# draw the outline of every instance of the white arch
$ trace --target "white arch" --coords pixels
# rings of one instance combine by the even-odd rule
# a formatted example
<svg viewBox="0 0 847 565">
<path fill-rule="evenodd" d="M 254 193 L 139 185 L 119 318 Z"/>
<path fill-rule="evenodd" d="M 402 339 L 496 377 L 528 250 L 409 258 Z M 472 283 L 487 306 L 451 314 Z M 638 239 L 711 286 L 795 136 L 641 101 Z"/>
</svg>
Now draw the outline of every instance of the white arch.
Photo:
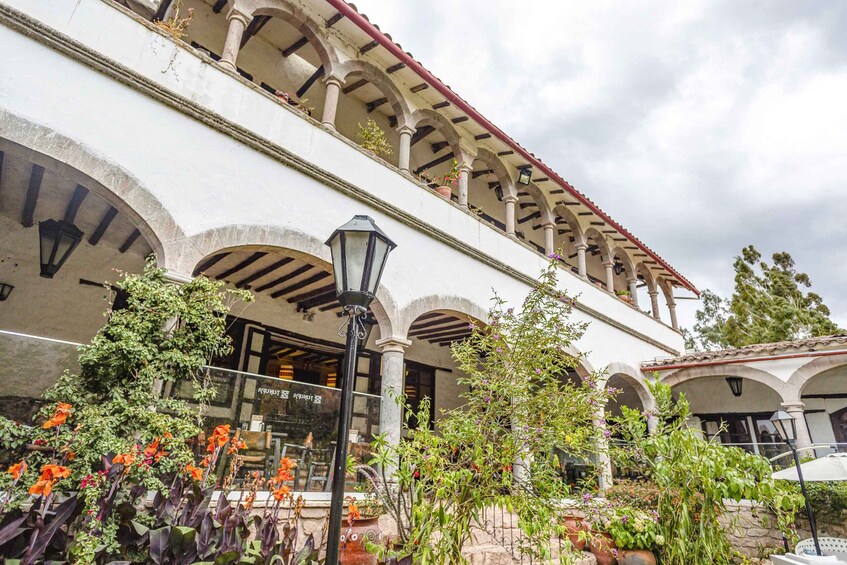
<svg viewBox="0 0 847 565">
<path fill-rule="evenodd" d="M 653 410 L 655 407 L 655 401 L 647 386 L 646 380 L 642 373 L 630 365 L 620 362 L 613 362 L 608 365 L 606 369 L 607 377 L 605 381 L 607 385 L 609 379 L 616 376 L 621 378 L 635 389 L 645 410 Z"/>
<path fill-rule="evenodd" d="M 453 295 L 432 295 L 418 298 L 411 302 L 399 312 L 399 323 L 395 326 L 397 331 L 396 335 L 406 340 L 411 324 L 422 315 L 434 311 L 451 311 L 466 315 L 483 323 L 487 323 L 489 315 L 488 310 L 471 299 Z"/>
<path fill-rule="evenodd" d="M 739 377 L 751 380 L 767 386 L 773 390 L 781 397 L 783 402 L 789 402 L 796 401 L 799 397 L 799 389 L 791 383 L 787 383 L 779 379 L 770 373 L 741 364 L 721 364 L 679 369 L 662 377 L 662 382 L 672 387 L 700 378 L 713 377 Z"/>
<path fill-rule="evenodd" d="M 467 151 L 462 147 L 460 135 L 453 125 L 447 118 L 435 111 L 427 108 L 423 108 L 414 111 L 411 116 L 411 126 L 417 129 L 423 126 L 430 126 L 443 135 L 454 154 L 454 157 L 461 163 L 467 155 Z"/>
<path fill-rule="evenodd" d="M 789 385 L 795 388 L 802 394 L 802 392 L 812 379 L 824 372 L 837 367 L 843 366 L 847 366 L 847 353 L 823 357 L 819 357 L 803 365 L 793 372 L 788 381 Z"/>
<path fill-rule="evenodd" d="M 217 253 L 235 249 L 249 249 L 282 252 L 289 256 L 296 257 L 332 273 L 331 255 L 328 247 L 320 240 L 302 231 L 279 226 L 267 225 L 233 224 L 204 231 L 179 242 L 175 253 L 179 258 L 178 268 L 184 273 L 192 273 L 195 267 L 205 258 Z M 376 293 L 376 300 L 371 304 L 371 309 L 378 322 L 381 336 L 392 336 L 398 320 L 395 302 L 390 291 L 382 283 Z"/>
<path fill-rule="evenodd" d="M 517 192 L 512 179 L 505 165 L 499 157 L 493 152 L 483 147 L 478 147 L 475 159 L 481 161 L 489 167 L 497 178 L 505 194 L 511 196 L 517 196 Z"/>
<path fill-rule="evenodd" d="M 184 233 L 164 205 L 131 173 L 103 155 L 49 127 L 0 109 L 0 151 L 22 154 L 28 159 L 71 178 L 81 176 L 80 183 L 106 200 L 120 212 L 128 217 L 150 245 L 157 258 L 158 265 L 168 268 L 171 257 L 167 248 L 168 240 L 184 238 Z"/>
<path fill-rule="evenodd" d="M 368 62 L 357 60 L 350 60 L 340 65 L 337 72 L 337 78 L 346 83 L 352 79 L 361 78 L 366 80 L 375 86 L 388 100 L 397 118 L 398 129 L 404 127 L 414 127 L 411 112 L 407 102 L 396 86 L 386 73 Z"/>
</svg>

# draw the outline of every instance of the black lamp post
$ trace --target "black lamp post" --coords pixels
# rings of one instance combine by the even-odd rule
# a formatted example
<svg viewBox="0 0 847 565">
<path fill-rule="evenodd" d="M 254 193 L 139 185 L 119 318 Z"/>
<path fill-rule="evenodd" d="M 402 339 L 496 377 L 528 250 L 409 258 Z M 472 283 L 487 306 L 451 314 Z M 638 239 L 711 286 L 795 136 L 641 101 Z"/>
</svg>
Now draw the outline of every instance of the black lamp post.
<svg viewBox="0 0 847 565">
<path fill-rule="evenodd" d="M 736 397 L 740 397 L 742 394 L 743 379 L 739 377 L 727 377 L 726 380 L 731 390 L 732 394 Z"/>
<path fill-rule="evenodd" d="M 363 321 L 369 305 L 374 299 L 388 255 L 396 246 L 375 224 L 369 216 L 357 215 L 347 223 L 335 230 L 326 243 L 331 250 L 337 297 L 348 317 L 346 332 L 346 347 L 342 375 L 340 416 L 333 469 L 331 504 L 327 543 L 326 565 L 337 565 L 340 542 L 346 471 L 347 447 L 352 409 L 353 390 L 359 342 L 367 337 Z"/>
<path fill-rule="evenodd" d="M 770 420 L 783 440 L 788 445 L 792 452 L 797 472 L 802 494 L 804 496 L 807 515 L 817 555 L 822 555 L 818 539 L 814 517 L 807 492 L 802 472 L 799 455 L 796 446 L 796 429 L 795 418 L 781 410 L 774 413 Z"/>
<path fill-rule="evenodd" d="M 80 242 L 84 233 L 72 223 L 67 221 L 50 219 L 39 223 L 40 257 L 41 270 L 40 275 L 45 278 L 53 278 Z"/>
</svg>

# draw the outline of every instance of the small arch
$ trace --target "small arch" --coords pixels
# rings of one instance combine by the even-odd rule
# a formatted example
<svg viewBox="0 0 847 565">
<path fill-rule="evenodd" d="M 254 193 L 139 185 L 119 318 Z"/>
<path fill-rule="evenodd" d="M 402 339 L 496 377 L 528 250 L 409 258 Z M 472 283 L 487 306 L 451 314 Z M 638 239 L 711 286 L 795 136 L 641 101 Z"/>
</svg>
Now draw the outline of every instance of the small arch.
<svg viewBox="0 0 847 565">
<path fill-rule="evenodd" d="M 287 0 L 236 0 L 231 10 L 249 14 L 254 17 L 259 16 L 272 16 L 288 23 L 299 31 L 309 42 L 317 53 L 325 72 L 325 76 L 334 76 L 337 70 L 339 60 L 334 47 L 330 45 L 323 33 L 321 26 L 307 15 L 304 11 Z"/>
<path fill-rule="evenodd" d="M 490 168 L 497 179 L 505 195 L 513 196 L 517 196 L 517 191 L 505 165 L 495 153 L 484 147 L 479 147 L 475 159 L 481 161 Z"/>
<path fill-rule="evenodd" d="M 184 237 L 184 232 L 161 202 L 138 178 L 118 164 L 107 159 L 102 154 L 51 128 L 4 110 L 0 110 L 0 150 L 17 153 L 36 153 L 28 158 L 42 161 L 55 171 L 62 171 L 70 178 L 79 177 L 80 173 L 93 182 L 81 179 L 82 184 L 99 195 L 121 212 L 127 215 L 154 251 L 159 266 L 169 268 L 172 258 L 167 248 L 168 241 Z"/>
<path fill-rule="evenodd" d="M 452 151 L 455 158 L 461 162 L 467 154 L 461 144 L 461 137 L 450 121 L 445 117 L 432 109 L 423 108 L 414 111 L 411 115 L 411 127 L 418 129 L 424 126 L 430 126 L 443 135 Z"/>
<path fill-rule="evenodd" d="M 606 371 L 608 376 L 606 383 L 614 377 L 618 377 L 631 386 L 636 392 L 644 410 L 651 410 L 655 408 L 655 400 L 650 392 L 643 374 L 630 365 L 619 362 L 613 362 L 607 366 Z"/>
<path fill-rule="evenodd" d="M 601 256 L 601 259 L 604 264 L 612 260 L 611 251 L 604 235 L 595 228 L 591 227 L 586 229 L 584 233 L 586 239 L 591 239 L 596 246 L 597 246 Z"/>
<path fill-rule="evenodd" d="M 796 401 L 799 397 L 799 390 L 792 384 L 784 382 L 768 372 L 741 364 L 723 364 L 679 369 L 661 378 L 662 382 L 671 387 L 696 379 L 708 377 L 739 377 L 751 380 L 767 386 L 776 392 L 784 402 Z"/>
<path fill-rule="evenodd" d="M 336 76 L 346 84 L 356 79 L 364 79 L 374 85 L 388 100 L 397 118 L 398 129 L 404 127 L 413 127 L 412 120 L 412 114 L 407 102 L 391 79 L 381 70 L 368 62 L 357 60 L 351 60 L 339 65 Z"/>
<path fill-rule="evenodd" d="M 488 310 L 475 302 L 467 298 L 455 296 L 432 295 L 418 298 L 409 303 L 399 314 L 399 321 L 396 327 L 396 335 L 405 339 L 408 335 L 410 326 L 422 315 L 435 311 L 452 311 L 469 317 L 486 324 L 489 316 Z"/>
<path fill-rule="evenodd" d="M 613 259 L 619 259 L 623 265 L 627 280 L 628 279 L 637 278 L 637 272 L 633 261 L 628 252 L 620 246 L 616 246 L 611 251 Z"/>
<path fill-rule="evenodd" d="M 847 353 L 823 357 L 819 357 L 803 365 L 792 373 L 788 380 L 788 384 L 796 389 L 801 394 L 810 381 L 822 373 L 835 368 L 843 366 L 847 366 Z"/>
<path fill-rule="evenodd" d="M 652 292 L 657 290 L 657 285 L 656 280 L 653 275 L 649 267 L 642 262 L 636 265 L 635 268 L 637 272 L 641 277 L 644 281 L 647 287 L 648 291 Z"/>
</svg>

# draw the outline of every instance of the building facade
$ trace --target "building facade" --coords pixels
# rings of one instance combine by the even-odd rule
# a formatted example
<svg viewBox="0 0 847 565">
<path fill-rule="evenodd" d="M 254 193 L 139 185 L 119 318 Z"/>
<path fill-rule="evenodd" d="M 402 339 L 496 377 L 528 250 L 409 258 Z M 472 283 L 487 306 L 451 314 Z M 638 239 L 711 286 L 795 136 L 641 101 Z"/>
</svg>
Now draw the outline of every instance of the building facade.
<svg viewBox="0 0 847 565">
<path fill-rule="evenodd" d="M 25 420 L 37 407 L 36 397 L 74 360 L 75 345 L 91 338 L 104 321 L 105 301 L 117 298 L 103 283 L 116 280 L 119 271 L 139 272 L 150 252 L 177 284 L 201 273 L 255 293 L 256 302 L 232 313 L 233 356 L 213 362 L 221 386 L 227 390 L 212 409 L 213 417 L 255 430 L 273 430 L 277 448 L 331 434 L 318 423 L 332 420 L 337 372 L 343 351 L 326 237 L 354 214 L 369 214 L 397 244 L 370 312 L 374 324 L 359 363 L 354 426 L 362 443 L 380 430 L 399 438 L 400 414 L 387 392 L 403 389 L 411 400 L 432 397 L 435 413 L 460 405 L 461 390 L 448 345 L 468 334 L 468 319 L 485 321 L 493 289 L 508 302 L 519 304 L 552 254 L 559 252 L 561 289 L 578 299 L 574 318 L 591 324 L 572 354 L 581 356 L 580 375 L 604 370 L 608 385 L 623 389 L 619 402 L 647 409 L 653 404 L 644 382 L 653 367 L 642 362 L 683 354 L 673 296 L 698 290 L 659 256 L 554 171 L 487 120 L 343 0 L 0 0 L 0 199 L 0 283 L 14 288 L 0 305 L 0 394 L 6 415 Z M 78 244 L 52 278 L 40 276 L 48 221 L 63 225 Z M 363 150 L 356 141 L 359 129 L 371 119 L 384 131 L 392 153 L 381 158 Z M 447 200 L 433 190 L 455 160 L 461 175 Z"/>
</svg>

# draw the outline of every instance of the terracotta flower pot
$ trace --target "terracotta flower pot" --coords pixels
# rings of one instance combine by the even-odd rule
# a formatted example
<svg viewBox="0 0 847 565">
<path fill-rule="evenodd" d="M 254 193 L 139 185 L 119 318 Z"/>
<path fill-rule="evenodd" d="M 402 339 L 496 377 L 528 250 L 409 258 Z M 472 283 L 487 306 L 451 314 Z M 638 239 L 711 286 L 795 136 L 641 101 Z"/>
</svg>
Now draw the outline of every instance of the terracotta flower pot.
<svg viewBox="0 0 847 565">
<path fill-rule="evenodd" d="M 350 527 L 346 523 L 342 524 L 341 547 L 339 553 L 339 560 L 342 565 L 378 565 L 377 557 L 366 549 L 364 542 L 365 539 L 373 543 L 379 542 L 381 538 L 381 533 L 378 522 L 378 517 L 355 519 Z"/>
<path fill-rule="evenodd" d="M 597 565 L 619 565 L 615 555 L 617 551 L 614 541 L 611 535 L 605 532 L 592 532 L 593 536 L 590 545 L 590 550 L 597 560 Z"/>
<path fill-rule="evenodd" d="M 565 516 L 564 525 L 567 531 L 567 538 L 577 551 L 581 551 L 585 549 L 586 541 L 580 537 L 580 532 L 587 530 L 586 526 L 583 525 L 583 520 L 581 517 L 571 516 Z"/>
<path fill-rule="evenodd" d="M 439 195 L 448 200 L 450 200 L 452 195 L 452 189 L 447 186 L 438 186 L 435 190 Z"/>
<path fill-rule="evenodd" d="M 619 565 L 657 565 L 657 561 L 655 556 L 650 550 L 618 550 L 617 560 Z"/>
</svg>

